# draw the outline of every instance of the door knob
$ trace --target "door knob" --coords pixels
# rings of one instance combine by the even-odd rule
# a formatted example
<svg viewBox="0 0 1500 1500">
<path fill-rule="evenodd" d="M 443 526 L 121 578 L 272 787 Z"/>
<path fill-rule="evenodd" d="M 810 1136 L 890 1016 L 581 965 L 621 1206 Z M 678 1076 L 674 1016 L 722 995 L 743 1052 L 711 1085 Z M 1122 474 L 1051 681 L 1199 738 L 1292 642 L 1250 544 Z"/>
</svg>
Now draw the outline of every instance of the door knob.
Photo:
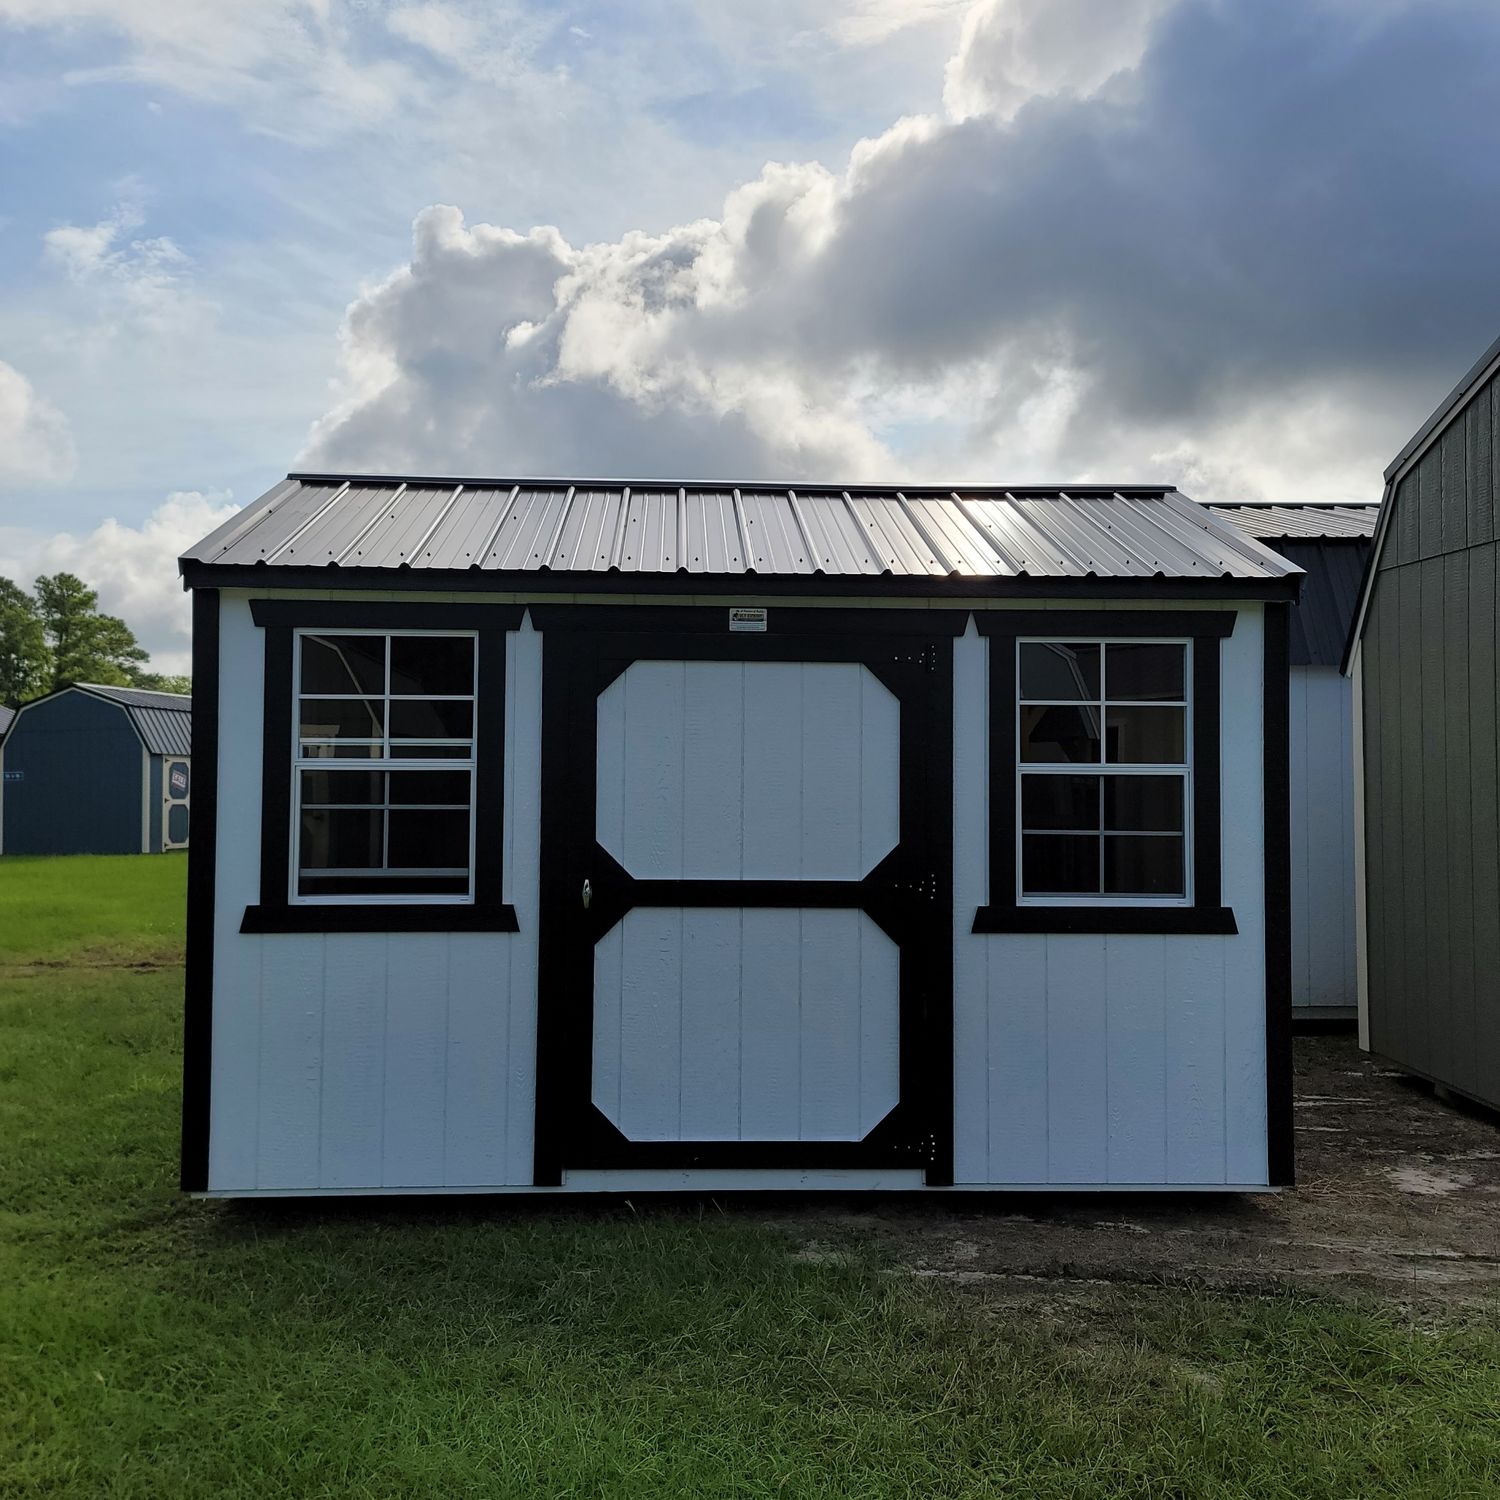
<svg viewBox="0 0 1500 1500">
<path fill-rule="evenodd" d="M 586 910 L 590 907 L 592 896 L 592 891 L 590 882 L 586 877 L 583 882 L 581 896 L 583 908 Z"/>
</svg>

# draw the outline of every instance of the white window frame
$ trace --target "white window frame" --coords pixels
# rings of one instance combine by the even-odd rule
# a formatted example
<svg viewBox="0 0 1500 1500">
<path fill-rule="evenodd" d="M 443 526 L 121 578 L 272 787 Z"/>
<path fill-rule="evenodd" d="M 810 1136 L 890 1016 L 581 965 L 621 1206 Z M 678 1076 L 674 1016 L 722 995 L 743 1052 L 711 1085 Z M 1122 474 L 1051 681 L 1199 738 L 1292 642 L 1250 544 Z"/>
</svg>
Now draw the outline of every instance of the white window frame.
<svg viewBox="0 0 1500 1500">
<path fill-rule="evenodd" d="M 479 632 L 471 629 L 332 627 L 298 627 L 293 630 L 292 671 L 290 836 L 289 841 L 288 904 L 297 906 L 352 905 L 387 906 L 475 904 L 477 759 L 479 724 Z M 467 887 L 464 893 L 369 892 L 310 895 L 299 893 L 302 771 L 467 771 L 469 780 Z M 383 718 L 385 733 L 381 738 L 306 738 L 301 735 L 301 704 L 304 697 L 327 701 L 369 701 L 375 694 L 302 693 L 301 686 L 302 643 L 304 637 L 361 636 L 385 639 L 385 690 L 379 696 L 386 709 Z M 411 637 L 464 638 L 473 641 L 472 690 L 469 694 L 391 694 L 390 689 L 391 640 Z M 389 752 L 392 745 L 436 744 L 445 742 L 433 737 L 391 737 L 389 705 L 402 700 L 472 702 L 471 734 L 467 741 L 468 756 L 393 758 Z M 382 745 L 385 752 L 380 758 L 303 756 L 303 744 Z M 379 881 L 382 872 L 371 871 L 372 885 Z M 386 814 L 391 806 L 387 784 Z M 384 835 L 388 844 L 388 820 Z"/>
<path fill-rule="evenodd" d="M 1016 905 L 1030 908 L 1095 907 L 1189 908 L 1195 906 L 1194 753 L 1194 638 L 1171 636 L 1056 635 L 1016 636 L 1013 717 L 1016 771 L 1014 780 Z M 1184 888 L 1182 895 L 1092 893 L 1026 894 L 1023 855 L 1022 777 L 1026 775 L 1174 775 L 1183 780 L 1183 829 L 1180 836 L 1183 850 Z M 1182 763 L 1114 763 L 1103 759 L 1107 744 L 1103 719 L 1109 708 L 1106 646 L 1133 645 L 1181 645 L 1184 649 L 1182 700 L 1118 699 L 1117 707 L 1180 707 L 1184 711 Z M 1069 762 L 1023 762 L 1021 750 L 1021 711 L 1023 706 L 1096 707 L 1100 713 L 1101 760 L 1097 763 Z M 1034 645 L 1096 645 L 1100 646 L 1100 695 L 1097 703 L 1026 698 L 1022 691 L 1021 658 L 1023 646 Z"/>
</svg>

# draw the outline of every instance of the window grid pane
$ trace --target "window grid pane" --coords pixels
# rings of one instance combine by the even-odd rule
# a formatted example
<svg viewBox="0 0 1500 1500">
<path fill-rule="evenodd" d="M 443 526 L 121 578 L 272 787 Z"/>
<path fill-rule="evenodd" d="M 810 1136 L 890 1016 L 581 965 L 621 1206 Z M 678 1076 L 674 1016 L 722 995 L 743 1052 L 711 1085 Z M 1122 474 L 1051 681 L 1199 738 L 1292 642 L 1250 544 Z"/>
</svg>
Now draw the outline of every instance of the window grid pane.
<svg viewBox="0 0 1500 1500">
<path fill-rule="evenodd" d="M 298 672 L 297 738 L 294 744 L 294 898 L 472 898 L 477 636 L 472 633 L 298 633 L 302 657 Z M 339 737 L 337 731 L 351 712 L 367 724 L 364 736 Z M 329 692 L 333 677 L 339 671 L 358 679 L 354 693 Z M 402 723 L 392 724 L 392 710 L 426 737 L 401 736 Z M 303 731 L 332 719 L 332 734 L 309 735 Z M 401 681 L 393 681 L 393 659 L 401 663 Z M 432 679 L 441 692 L 424 692 L 423 684 Z"/>
<path fill-rule="evenodd" d="M 1017 642 L 1017 820 L 1018 893 L 1021 897 L 1182 901 L 1188 898 L 1187 815 L 1190 804 L 1188 645 L 1179 641 L 1101 641 Z M 1112 657 L 1118 689 L 1109 681 Z"/>
</svg>

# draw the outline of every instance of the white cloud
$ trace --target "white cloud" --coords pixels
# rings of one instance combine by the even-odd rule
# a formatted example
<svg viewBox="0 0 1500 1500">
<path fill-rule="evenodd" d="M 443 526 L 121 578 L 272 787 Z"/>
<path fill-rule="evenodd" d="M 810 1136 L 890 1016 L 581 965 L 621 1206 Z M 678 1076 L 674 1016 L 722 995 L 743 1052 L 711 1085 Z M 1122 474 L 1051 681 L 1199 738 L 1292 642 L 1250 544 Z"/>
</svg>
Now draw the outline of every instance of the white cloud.
<svg viewBox="0 0 1500 1500">
<path fill-rule="evenodd" d="M 68 423 L 61 413 L 39 396 L 26 378 L 12 366 L 0 360 L 0 481 L 49 481 L 67 479 L 76 467 L 76 457 Z"/>
<path fill-rule="evenodd" d="M 366 7 L 357 0 L 217 0 L 211 4 L 183 4 L 178 0 L 0 0 L 0 19 L 22 27 L 78 30 L 90 25 L 116 35 L 125 53 L 119 62 L 70 72 L 65 81 L 75 85 L 125 81 L 170 88 L 186 96 L 238 108 L 268 132 L 317 139 L 387 120 L 411 91 L 411 72 L 395 60 L 369 55 L 362 36 Z"/>
<path fill-rule="evenodd" d="M 101 609 L 124 619 L 151 655 L 152 670 L 186 673 L 190 667 L 191 609 L 177 576 L 177 557 L 239 509 L 226 492 L 183 491 L 171 494 L 137 528 L 110 518 L 85 535 L 61 533 L 48 537 L 20 531 L 0 529 L 0 574 L 29 587 L 37 575 L 69 570 L 98 592 Z"/>
<path fill-rule="evenodd" d="M 192 262 L 170 237 L 129 238 L 130 232 L 144 224 L 144 214 L 134 202 L 119 203 L 110 215 L 92 226 L 60 225 L 44 233 L 43 241 L 46 258 L 65 272 L 72 283 L 103 295 L 116 317 L 159 330 L 200 316 L 204 310 L 182 280 Z"/>
<path fill-rule="evenodd" d="M 1142 62 L 1154 24 L 1177 4 L 1176 0 L 982 0 L 967 11 L 958 48 L 945 69 L 944 101 L 951 115 L 960 119 L 986 114 L 1009 120 L 1031 98 L 1063 96 L 1088 97 Z"/>
<path fill-rule="evenodd" d="M 775 163 L 727 196 L 719 217 L 581 246 L 552 230 L 467 225 L 457 207 L 431 207 L 417 217 L 411 261 L 351 305 L 344 326 L 342 399 L 313 429 L 304 458 L 315 465 L 400 471 L 738 476 L 1182 479 L 1210 497 L 1373 493 L 1391 436 L 1421 417 L 1428 372 L 1471 343 L 1475 307 L 1496 307 L 1491 274 L 1474 247 L 1500 235 L 1500 202 L 1490 184 L 1500 128 L 1462 101 L 1482 97 L 1486 51 L 1475 30 L 1489 14 L 1490 56 L 1500 44 L 1500 18 L 1478 6 L 1450 21 L 1473 38 L 1463 79 L 1433 80 L 1413 111 L 1447 107 L 1479 141 L 1458 159 L 1384 104 L 1429 13 L 1411 4 L 1352 29 L 1345 1 L 1262 0 L 1251 12 L 1190 0 L 1125 0 L 1105 8 L 1080 0 L 982 0 L 970 14 L 948 75 L 950 112 L 908 117 L 853 149 L 843 170 Z M 1388 212 L 1405 194 L 1429 195 L 1434 174 L 1485 223 Z"/>
</svg>

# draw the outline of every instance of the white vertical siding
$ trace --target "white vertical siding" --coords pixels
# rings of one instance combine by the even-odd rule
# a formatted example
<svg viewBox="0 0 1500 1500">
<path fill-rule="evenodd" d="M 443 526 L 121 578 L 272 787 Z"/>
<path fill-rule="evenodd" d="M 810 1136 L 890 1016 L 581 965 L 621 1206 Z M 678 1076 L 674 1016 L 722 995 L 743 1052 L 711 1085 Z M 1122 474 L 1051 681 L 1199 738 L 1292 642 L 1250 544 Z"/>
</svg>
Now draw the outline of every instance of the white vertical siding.
<svg viewBox="0 0 1500 1500">
<path fill-rule="evenodd" d="M 222 602 L 220 764 L 210 1189 L 224 1193 L 530 1189 L 535 1078 L 540 759 L 540 638 L 527 626 L 508 638 L 506 820 L 504 882 L 522 929 L 516 934 L 240 935 L 241 912 L 258 899 L 263 645 L 243 597 L 227 594 Z M 1222 790 L 1224 895 L 1240 926 L 1236 937 L 973 936 L 970 928 L 987 886 L 987 643 L 970 627 L 955 653 L 955 1161 L 957 1186 L 1252 1185 L 1266 1181 L 1266 1132 L 1260 606 L 1247 603 L 1225 645 Z M 895 1100 L 897 959 L 889 939 L 857 912 L 638 910 L 602 942 L 596 977 L 596 1099 L 630 1134 L 642 1139 L 851 1139 L 868 1132 Z M 773 673 L 700 671 L 675 665 L 678 709 L 655 682 L 635 710 L 621 678 L 619 725 L 601 708 L 600 833 L 634 873 L 858 876 L 893 844 L 897 706 L 867 672 L 813 665 Z M 640 1171 L 569 1171 L 567 1188 L 915 1187 L 914 1172 Z M 747 766 L 744 795 L 725 795 L 724 764 Z"/>
<path fill-rule="evenodd" d="M 1355 914 L 1353 713 L 1351 683 L 1334 667 L 1293 667 L 1290 708 L 1292 913 L 1292 993 L 1294 1007 L 1351 1008 L 1357 1004 L 1357 954 Z"/>
<path fill-rule="evenodd" d="M 472 1187 L 529 1183 L 532 1174 L 540 762 L 540 638 L 528 625 L 507 637 L 507 714 L 505 828 L 479 829 L 479 838 L 504 839 L 505 896 L 518 912 L 519 934 L 240 934 L 243 909 L 259 899 L 259 873 L 263 638 L 244 598 L 226 593 L 221 606 L 220 781 L 209 1186 L 214 1191 Z"/>
<path fill-rule="evenodd" d="M 601 695 L 598 708 L 597 835 L 601 844 L 635 877 L 662 879 L 859 879 L 895 846 L 898 834 L 899 704 L 867 669 L 851 663 L 637 661 Z"/>
<path fill-rule="evenodd" d="M 635 908 L 600 941 L 595 971 L 593 1100 L 631 1140 L 859 1140 L 898 1103 L 899 952 L 892 940 L 857 910 Z"/>
<path fill-rule="evenodd" d="M 1236 936 L 973 935 L 971 923 L 987 892 L 987 723 L 988 643 L 972 628 L 955 645 L 955 1178 L 959 1184 L 1052 1185 L 1254 1185 L 1267 1180 L 1266 1135 L 1263 822 L 1261 740 L 1262 610 L 1245 604 L 1223 649 L 1222 805 L 1224 901 L 1236 914 Z"/>
</svg>

